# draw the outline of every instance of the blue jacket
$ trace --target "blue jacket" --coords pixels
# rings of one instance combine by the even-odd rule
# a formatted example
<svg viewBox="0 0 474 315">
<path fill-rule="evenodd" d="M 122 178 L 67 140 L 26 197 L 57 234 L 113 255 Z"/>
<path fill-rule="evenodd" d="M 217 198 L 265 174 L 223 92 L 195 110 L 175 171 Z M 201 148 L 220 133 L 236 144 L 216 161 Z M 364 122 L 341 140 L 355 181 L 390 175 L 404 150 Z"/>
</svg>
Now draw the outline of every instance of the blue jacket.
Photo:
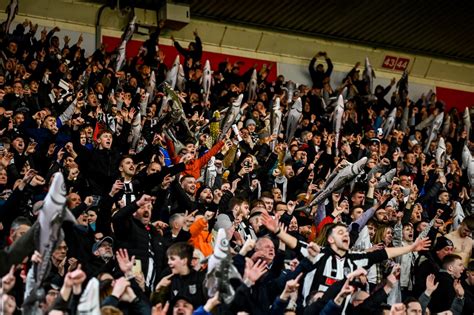
<svg viewBox="0 0 474 315">
<path fill-rule="evenodd" d="M 193 312 L 193 315 L 210 315 L 213 314 L 204 310 L 204 306 L 201 306 Z"/>
</svg>

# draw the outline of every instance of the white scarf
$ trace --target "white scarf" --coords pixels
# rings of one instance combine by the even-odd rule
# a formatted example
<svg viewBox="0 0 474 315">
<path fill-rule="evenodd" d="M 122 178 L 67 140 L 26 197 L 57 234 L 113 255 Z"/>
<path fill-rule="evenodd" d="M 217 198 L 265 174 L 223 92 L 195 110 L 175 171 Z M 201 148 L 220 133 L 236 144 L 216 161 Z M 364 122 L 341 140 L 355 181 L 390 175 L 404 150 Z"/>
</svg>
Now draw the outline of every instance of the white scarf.
<svg viewBox="0 0 474 315">
<path fill-rule="evenodd" d="M 286 202 L 287 192 L 287 185 L 288 181 L 286 177 L 284 176 L 279 176 L 275 178 L 275 182 L 274 187 L 281 187 L 282 195 L 282 202 Z"/>
</svg>

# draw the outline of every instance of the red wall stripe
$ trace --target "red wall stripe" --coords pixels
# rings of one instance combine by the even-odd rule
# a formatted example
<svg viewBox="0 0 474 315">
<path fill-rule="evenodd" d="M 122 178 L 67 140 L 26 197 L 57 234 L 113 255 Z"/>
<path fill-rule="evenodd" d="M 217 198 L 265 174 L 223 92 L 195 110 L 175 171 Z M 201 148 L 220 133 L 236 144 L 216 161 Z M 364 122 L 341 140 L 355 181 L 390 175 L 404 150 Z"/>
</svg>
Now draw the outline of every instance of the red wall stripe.
<svg viewBox="0 0 474 315">
<path fill-rule="evenodd" d="M 474 93 L 470 92 L 440 87 L 436 87 L 437 99 L 445 102 L 447 106 L 447 110 L 454 107 L 458 109 L 458 111 L 463 111 L 467 106 L 471 107 L 474 106 Z"/>
<path fill-rule="evenodd" d="M 257 70 L 260 70 L 265 63 L 268 66 L 272 65 L 272 69 L 268 77 L 268 81 L 272 82 L 272 81 L 276 80 L 277 74 L 277 69 L 276 62 L 266 60 L 250 58 L 225 54 L 203 51 L 202 64 L 206 59 L 210 61 L 213 70 L 217 70 L 219 63 L 227 59 L 230 63 L 234 63 L 238 61 L 243 62 L 240 68 L 240 74 L 242 74 L 251 67 L 257 64 Z M 174 46 L 160 45 L 160 49 L 165 53 L 165 64 L 169 67 L 171 66 L 178 53 Z M 138 54 L 139 49 L 143 42 L 136 40 L 131 40 L 128 44 L 126 53 L 128 59 Z M 120 38 L 108 36 L 103 36 L 102 41 L 106 46 L 106 50 L 109 52 L 113 51 L 120 43 Z M 181 56 L 181 64 L 184 60 Z"/>
</svg>

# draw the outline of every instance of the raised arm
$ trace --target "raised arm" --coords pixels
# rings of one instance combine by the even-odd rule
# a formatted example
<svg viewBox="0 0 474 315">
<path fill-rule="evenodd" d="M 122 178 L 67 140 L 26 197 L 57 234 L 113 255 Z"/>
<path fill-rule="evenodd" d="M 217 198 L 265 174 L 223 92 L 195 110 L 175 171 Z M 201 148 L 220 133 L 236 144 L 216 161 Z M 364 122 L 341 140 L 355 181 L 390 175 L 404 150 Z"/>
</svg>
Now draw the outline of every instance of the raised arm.
<svg viewBox="0 0 474 315">
<path fill-rule="evenodd" d="M 411 252 L 415 252 L 427 250 L 430 248 L 431 241 L 427 238 L 419 238 L 411 245 L 409 245 L 401 247 L 391 247 L 385 248 L 388 258 L 392 258 L 400 256 Z"/>
<path fill-rule="evenodd" d="M 317 58 L 315 55 L 311 60 L 308 68 L 311 76 L 316 73 L 315 66 L 317 59 Z"/>
<path fill-rule="evenodd" d="M 358 224 L 359 228 L 358 227 L 359 233 L 362 229 L 367 223 L 370 218 L 372 218 L 375 213 L 377 209 L 378 208 L 372 207 L 366 211 L 355 221 L 354 221 L 349 225 L 348 230 L 351 231 L 354 224 Z"/>
<path fill-rule="evenodd" d="M 352 229 L 352 225 L 357 223 L 359 227 L 359 231 L 361 231 L 363 227 L 367 224 L 368 220 L 373 217 L 373 216 L 378 209 L 385 206 L 388 201 L 388 196 L 390 195 L 384 195 L 380 197 L 380 200 L 375 203 L 373 207 L 364 212 L 358 219 L 350 224 L 348 228 L 350 232 Z"/>
<path fill-rule="evenodd" d="M 280 227 L 278 217 L 274 218 L 276 219 L 271 218 L 271 217 L 268 213 L 264 212 L 261 216 L 262 222 L 268 230 L 274 234 L 276 236 L 290 248 L 292 249 L 296 248 L 298 244 L 298 240 L 296 238 L 289 234 Z"/>
<path fill-rule="evenodd" d="M 114 222 L 122 220 L 127 219 L 141 207 L 147 203 L 151 202 L 151 196 L 145 194 L 144 193 L 139 200 L 119 209 L 115 215 L 112 218 Z"/>
</svg>

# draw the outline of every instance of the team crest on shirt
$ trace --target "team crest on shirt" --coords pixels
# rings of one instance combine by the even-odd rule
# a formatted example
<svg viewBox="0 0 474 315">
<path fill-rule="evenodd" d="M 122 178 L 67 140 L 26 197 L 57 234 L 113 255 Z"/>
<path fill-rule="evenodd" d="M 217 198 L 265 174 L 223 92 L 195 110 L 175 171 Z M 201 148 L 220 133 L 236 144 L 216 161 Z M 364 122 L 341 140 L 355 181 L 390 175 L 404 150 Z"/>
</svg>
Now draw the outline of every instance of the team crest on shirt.
<svg viewBox="0 0 474 315">
<path fill-rule="evenodd" d="M 188 286 L 189 290 L 189 293 L 193 295 L 196 294 L 197 290 L 197 289 L 196 285 L 190 285 Z"/>
</svg>

